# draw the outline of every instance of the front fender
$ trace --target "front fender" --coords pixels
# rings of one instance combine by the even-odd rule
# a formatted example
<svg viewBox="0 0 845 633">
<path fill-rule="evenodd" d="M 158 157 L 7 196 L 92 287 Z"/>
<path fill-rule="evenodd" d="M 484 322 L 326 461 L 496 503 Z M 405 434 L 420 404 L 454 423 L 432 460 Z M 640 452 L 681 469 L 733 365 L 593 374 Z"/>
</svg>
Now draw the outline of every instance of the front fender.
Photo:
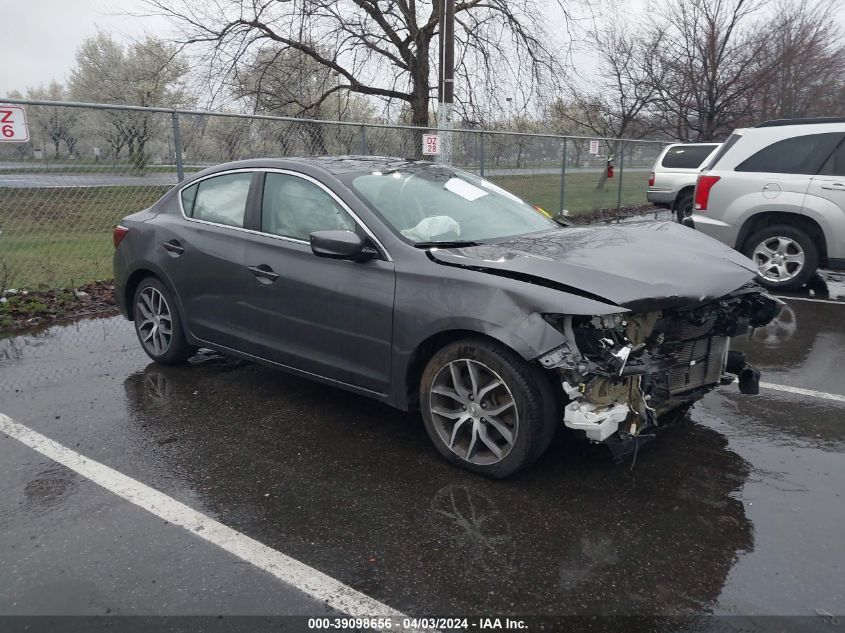
<svg viewBox="0 0 845 633">
<path fill-rule="evenodd" d="M 435 285 L 425 273 L 398 273 L 394 317 L 393 356 L 393 399 L 397 406 L 406 408 L 408 391 L 415 386 L 407 384 L 411 364 L 419 361 L 418 354 L 434 336 L 458 332 L 475 333 L 493 338 L 514 351 L 526 360 L 531 361 L 566 342 L 565 336 L 545 321 L 542 315 L 548 313 L 575 315 L 599 315 L 627 312 L 624 308 L 539 285 L 455 267 L 439 266 L 444 275 Z"/>
</svg>

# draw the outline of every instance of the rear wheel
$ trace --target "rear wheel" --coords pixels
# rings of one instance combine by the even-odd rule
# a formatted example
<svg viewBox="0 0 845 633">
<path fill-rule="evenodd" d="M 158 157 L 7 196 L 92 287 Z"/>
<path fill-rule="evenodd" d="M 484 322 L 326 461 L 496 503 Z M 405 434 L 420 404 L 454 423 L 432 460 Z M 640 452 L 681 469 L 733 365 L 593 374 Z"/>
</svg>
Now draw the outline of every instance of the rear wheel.
<svg viewBox="0 0 845 633">
<path fill-rule="evenodd" d="M 157 278 L 149 277 L 141 282 L 135 292 L 133 307 L 136 333 L 144 351 L 155 361 L 164 364 L 175 364 L 183 362 L 195 354 L 197 349 L 187 343 L 182 326 L 181 319 L 174 299 L 168 289 Z"/>
<path fill-rule="evenodd" d="M 816 271 L 819 259 L 818 248 L 813 240 L 801 229 L 788 225 L 773 225 L 756 232 L 746 242 L 743 252 L 754 261 L 758 269 L 758 281 L 765 287 L 775 290 L 790 290 L 798 288 L 806 283 Z"/>
<path fill-rule="evenodd" d="M 420 388 L 420 405 L 427 432 L 438 450 L 447 460 L 470 470 L 495 478 L 506 477 L 534 462 L 548 447 L 556 428 L 554 395 L 542 369 L 529 364 L 511 350 L 495 342 L 481 339 L 469 339 L 451 344 L 438 351 L 429 362 L 422 376 Z"/>
<path fill-rule="evenodd" d="M 693 211 L 693 196 L 692 192 L 685 192 L 680 194 L 675 203 L 675 212 L 678 223 L 683 223 L 684 218 L 691 216 Z"/>
</svg>

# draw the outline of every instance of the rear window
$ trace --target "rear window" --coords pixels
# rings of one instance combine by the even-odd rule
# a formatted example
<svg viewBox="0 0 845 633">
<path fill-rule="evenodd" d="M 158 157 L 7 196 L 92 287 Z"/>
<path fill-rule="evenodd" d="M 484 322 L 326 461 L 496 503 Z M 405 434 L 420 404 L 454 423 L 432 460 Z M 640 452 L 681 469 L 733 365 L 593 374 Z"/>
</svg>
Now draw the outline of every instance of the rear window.
<svg viewBox="0 0 845 633">
<path fill-rule="evenodd" d="M 817 173 L 830 156 L 833 150 L 843 137 L 842 133 L 824 133 L 798 136 L 781 140 L 759 151 L 738 165 L 734 171 L 747 172 L 780 173 L 813 175 Z"/>
<path fill-rule="evenodd" d="M 670 148 L 664 156 L 661 162 L 661 166 L 665 168 L 695 169 L 699 167 L 710 154 L 717 147 L 716 143 L 706 145 L 683 145 Z"/>
</svg>

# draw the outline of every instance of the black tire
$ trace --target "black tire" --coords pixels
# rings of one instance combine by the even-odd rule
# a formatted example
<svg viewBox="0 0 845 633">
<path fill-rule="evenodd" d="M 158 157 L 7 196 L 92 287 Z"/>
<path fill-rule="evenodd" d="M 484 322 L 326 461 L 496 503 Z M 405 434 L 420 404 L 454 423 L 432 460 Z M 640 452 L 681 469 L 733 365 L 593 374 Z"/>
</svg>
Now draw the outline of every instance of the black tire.
<svg viewBox="0 0 845 633">
<path fill-rule="evenodd" d="M 693 192 L 683 192 L 676 200 L 674 206 L 676 217 L 678 223 L 683 223 L 684 218 L 691 216 L 693 209 Z"/>
<path fill-rule="evenodd" d="M 187 343 L 181 319 L 176 302 L 171 293 L 161 281 L 154 277 L 148 277 L 141 281 L 135 292 L 132 305 L 135 330 L 142 347 L 149 357 L 156 362 L 167 365 L 179 364 L 196 354 L 197 348 Z M 149 311 L 149 305 L 147 301 L 151 294 L 154 298 L 156 291 L 164 302 L 169 317 L 160 316 L 159 322 L 165 323 L 170 322 L 170 336 L 166 345 L 151 342 L 149 325 L 144 313 L 145 310 Z M 157 341 L 161 340 L 153 336 Z"/>
<path fill-rule="evenodd" d="M 438 451 L 449 461 L 464 468 L 492 478 L 504 478 L 534 463 L 549 446 L 557 427 L 556 403 L 551 384 L 544 370 L 527 362 L 510 349 L 494 341 L 479 338 L 461 340 L 448 345 L 434 354 L 422 374 L 420 386 L 420 407 L 427 432 Z M 454 452 L 440 433 L 445 428 L 444 419 L 436 420 L 432 411 L 433 400 L 432 389 L 435 378 L 441 370 L 446 371 L 451 361 L 472 360 L 491 371 L 503 381 L 513 400 L 518 422 L 509 451 L 496 463 L 484 464 L 474 463 Z M 487 437 L 494 432 L 482 416 L 480 423 L 485 425 Z M 486 406 L 481 401 L 478 406 Z M 442 397 L 435 393 L 434 398 Z M 479 399 L 488 398 L 489 394 Z"/>
<path fill-rule="evenodd" d="M 762 263 L 763 259 L 757 259 L 754 254 L 757 247 L 768 241 L 781 237 L 791 240 L 800 246 L 804 254 L 804 261 L 800 270 L 796 267 L 794 276 L 784 281 L 780 282 L 770 278 L 766 278 L 759 274 L 757 278 L 758 282 L 765 287 L 772 290 L 793 290 L 799 288 L 808 282 L 817 270 L 819 262 L 819 250 L 814 241 L 801 229 L 790 225 L 782 224 L 765 227 L 752 235 L 745 242 L 742 252 L 758 264 Z"/>
</svg>

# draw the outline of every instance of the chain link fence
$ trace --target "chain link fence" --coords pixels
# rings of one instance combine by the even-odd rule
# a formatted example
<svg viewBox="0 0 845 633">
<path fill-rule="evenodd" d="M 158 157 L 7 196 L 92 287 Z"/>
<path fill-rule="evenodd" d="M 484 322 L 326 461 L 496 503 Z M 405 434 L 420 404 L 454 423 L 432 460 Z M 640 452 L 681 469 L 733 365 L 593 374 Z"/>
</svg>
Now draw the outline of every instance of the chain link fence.
<svg viewBox="0 0 845 633">
<path fill-rule="evenodd" d="M 73 287 L 88 281 L 111 278 L 111 229 L 124 216 L 149 206 L 180 180 L 212 164 L 246 158 L 360 154 L 432 159 L 422 155 L 422 134 L 436 130 L 371 123 L 359 123 L 95 104 L 79 104 L 7 99 L 25 106 L 30 132 L 28 143 L 0 143 L 0 289 Z M 603 208 L 645 204 L 648 172 L 666 142 L 601 139 L 458 129 L 451 132 L 452 165 L 479 174 L 553 214 L 567 210 L 571 215 Z M 615 158 L 614 178 L 606 178 L 607 157 Z"/>
</svg>

